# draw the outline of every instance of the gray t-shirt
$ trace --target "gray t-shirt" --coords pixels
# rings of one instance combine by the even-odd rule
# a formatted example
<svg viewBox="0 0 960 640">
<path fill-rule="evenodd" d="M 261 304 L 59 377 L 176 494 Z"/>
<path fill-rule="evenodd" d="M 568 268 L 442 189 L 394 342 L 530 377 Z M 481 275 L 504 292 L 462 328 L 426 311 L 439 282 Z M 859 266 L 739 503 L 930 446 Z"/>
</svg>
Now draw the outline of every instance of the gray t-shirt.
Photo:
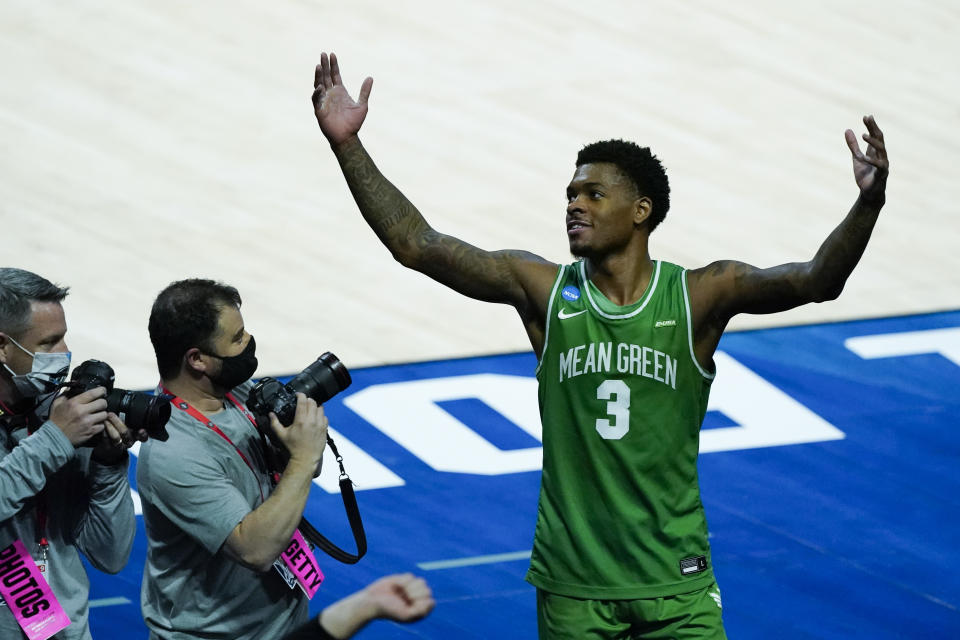
<svg viewBox="0 0 960 640">
<path fill-rule="evenodd" d="M 206 639 L 241 640 L 269 640 L 281 637 L 307 619 L 308 600 L 299 588 L 291 589 L 273 568 L 262 574 L 246 568 L 226 555 L 221 547 L 235 527 L 269 495 L 272 487 L 260 437 L 252 422 L 228 400 L 225 409 L 209 417 L 249 460 L 252 470 L 231 444 L 203 423 L 174 406 L 167 426 L 168 442 L 146 441 L 139 452 L 136 481 L 142 502 L 148 545 L 141 595 L 142 614 L 153 638 L 168 640 Z M 234 391 L 237 400 L 244 403 L 249 384 Z"/>
<path fill-rule="evenodd" d="M 47 523 L 44 534 L 48 542 L 46 580 L 72 623 L 54 636 L 54 640 L 91 640 L 88 622 L 89 582 L 79 554 L 83 553 L 94 567 L 114 574 L 124 567 L 129 556 L 137 526 L 127 477 L 128 461 L 109 467 L 92 461 L 90 447 L 76 449 L 54 423 L 48 421 L 30 436 L 24 428 L 10 430 L 0 422 L 0 549 L 19 539 L 37 560 L 39 534 L 37 526 L 38 494 L 43 488 Z M 11 611 L 0 597 L 0 637 L 4 640 L 24 637 Z"/>
</svg>

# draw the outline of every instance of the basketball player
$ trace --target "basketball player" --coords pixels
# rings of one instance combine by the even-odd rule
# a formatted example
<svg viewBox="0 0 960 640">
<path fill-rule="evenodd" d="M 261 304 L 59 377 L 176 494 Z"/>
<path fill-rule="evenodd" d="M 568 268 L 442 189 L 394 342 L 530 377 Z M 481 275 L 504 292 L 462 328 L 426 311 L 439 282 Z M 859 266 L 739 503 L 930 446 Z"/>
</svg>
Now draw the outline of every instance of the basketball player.
<svg viewBox="0 0 960 640">
<path fill-rule="evenodd" d="M 572 180 L 567 187 L 566 227 L 570 251 L 579 260 L 561 266 L 524 251 L 485 251 L 434 230 L 415 207 L 378 170 L 357 137 L 367 112 L 372 79 L 365 79 L 355 102 L 343 86 L 335 54 L 323 54 L 315 75 L 313 102 L 318 123 L 330 144 L 363 217 L 398 261 L 465 295 L 484 301 L 510 304 L 517 310 L 539 362 L 537 372 L 543 433 L 543 472 L 534 545 L 527 580 L 538 588 L 538 621 L 541 638 L 724 638 L 719 592 L 714 578 L 696 470 L 699 432 L 714 374 L 713 354 L 729 320 L 738 313 L 771 313 L 836 298 L 863 253 L 885 199 L 888 162 L 882 133 L 872 116 L 864 117 L 866 152 L 862 152 L 853 131 L 845 132 L 860 196 L 810 261 L 763 268 L 735 261 L 720 261 L 691 271 L 651 257 L 647 240 L 669 209 L 669 184 L 663 167 L 649 149 L 619 139 L 590 144 L 580 151 Z"/>
</svg>

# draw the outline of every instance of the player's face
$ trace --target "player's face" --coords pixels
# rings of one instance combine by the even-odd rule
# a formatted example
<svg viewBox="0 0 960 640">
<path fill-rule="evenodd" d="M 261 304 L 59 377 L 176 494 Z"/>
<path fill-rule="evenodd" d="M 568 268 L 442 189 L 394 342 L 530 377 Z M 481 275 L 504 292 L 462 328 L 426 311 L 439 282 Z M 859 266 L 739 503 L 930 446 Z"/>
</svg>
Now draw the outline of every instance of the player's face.
<svg viewBox="0 0 960 640">
<path fill-rule="evenodd" d="M 649 200 L 639 195 L 633 182 L 612 163 L 593 163 L 579 166 L 567 188 L 566 224 L 570 251 L 574 256 L 593 256 L 604 255 L 624 247 L 632 239 L 636 225 L 643 221 L 647 214 L 640 202 Z"/>
<path fill-rule="evenodd" d="M 66 352 L 68 348 L 64 338 L 67 330 L 63 308 L 59 302 L 42 302 L 32 301 L 31 306 L 31 315 L 28 329 L 14 339 L 24 348 L 19 348 L 9 340 L 5 340 L 0 355 L 0 360 L 19 376 L 30 372 L 33 365 L 33 357 L 28 352 L 55 353 Z"/>
</svg>

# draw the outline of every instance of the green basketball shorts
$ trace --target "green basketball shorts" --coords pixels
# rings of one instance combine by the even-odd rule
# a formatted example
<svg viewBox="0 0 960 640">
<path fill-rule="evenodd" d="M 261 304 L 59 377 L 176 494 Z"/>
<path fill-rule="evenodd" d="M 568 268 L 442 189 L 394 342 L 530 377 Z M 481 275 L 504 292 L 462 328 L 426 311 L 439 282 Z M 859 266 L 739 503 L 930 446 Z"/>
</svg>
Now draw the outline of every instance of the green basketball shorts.
<svg viewBox="0 0 960 640">
<path fill-rule="evenodd" d="M 538 627 L 540 640 L 727 640 L 723 627 L 720 592 L 715 582 L 707 587 L 693 592 L 666 597 L 630 600 L 589 600 L 565 597 L 538 589 Z"/>
</svg>

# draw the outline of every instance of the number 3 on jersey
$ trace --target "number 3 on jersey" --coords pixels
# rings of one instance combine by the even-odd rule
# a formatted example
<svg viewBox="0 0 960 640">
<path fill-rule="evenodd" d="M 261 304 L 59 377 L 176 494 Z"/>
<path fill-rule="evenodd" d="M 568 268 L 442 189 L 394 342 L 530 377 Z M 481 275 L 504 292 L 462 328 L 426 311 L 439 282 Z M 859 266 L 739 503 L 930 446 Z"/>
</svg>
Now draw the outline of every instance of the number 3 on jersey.
<svg viewBox="0 0 960 640">
<path fill-rule="evenodd" d="M 596 423 L 596 429 L 603 439 L 620 439 L 629 431 L 630 388 L 621 380 L 605 380 L 597 389 L 597 400 L 607 400 L 607 414 L 613 418 L 612 422 L 607 418 L 597 418 Z"/>
</svg>

